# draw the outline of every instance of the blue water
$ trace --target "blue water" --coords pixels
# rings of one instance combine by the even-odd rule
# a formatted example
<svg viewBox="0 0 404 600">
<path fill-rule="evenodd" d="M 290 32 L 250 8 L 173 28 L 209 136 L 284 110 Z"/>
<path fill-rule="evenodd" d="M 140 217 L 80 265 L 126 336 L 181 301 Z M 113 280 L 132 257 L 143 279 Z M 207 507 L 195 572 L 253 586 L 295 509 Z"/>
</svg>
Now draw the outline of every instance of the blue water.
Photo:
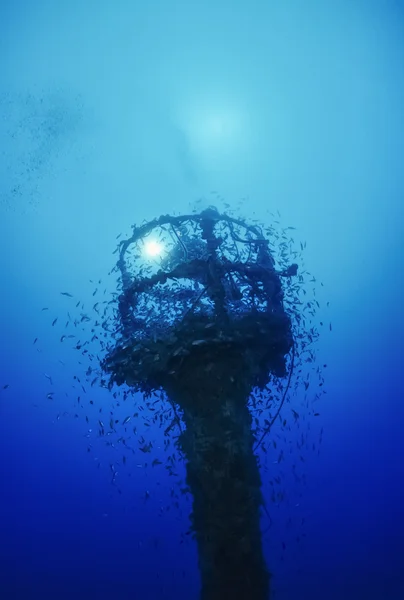
<svg viewBox="0 0 404 600">
<path fill-rule="evenodd" d="M 115 277 L 107 275 L 115 263 L 116 235 L 129 235 L 132 226 L 166 213 L 184 213 L 201 197 L 200 207 L 227 203 L 244 217 L 271 225 L 279 210 L 279 227 L 292 226 L 296 246 L 307 244 L 298 263 L 316 277 L 317 322 L 322 321 L 317 349 L 326 393 L 313 405 L 316 388 L 306 399 L 319 412 L 290 430 L 288 439 L 275 438 L 288 455 L 283 466 L 274 463 L 278 455 L 273 448 L 261 477 L 270 518 L 263 512 L 264 551 L 272 574 L 274 600 L 400 600 L 404 599 L 403 442 L 402 342 L 404 331 L 401 293 L 403 289 L 404 11 L 400 1 L 300 2 L 117 2 L 26 2 L 15 0 L 0 5 L 0 270 L 1 280 L 0 321 L 0 600 L 63 599 L 197 599 L 200 585 L 196 547 L 188 534 L 191 499 L 183 495 L 173 504 L 171 477 L 145 453 L 129 451 L 124 465 L 122 449 L 97 436 L 97 420 L 109 414 L 113 392 L 83 383 L 91 360 L 74 349 L 73 339 L 63 339 L 68 312 L 89 311 L 96 300 L 110 299 L 115 289 Z M 166 461 L 163 432 L 157 428 L 149 435 L 157 458 Z M 305 400 L 301 389 L 285 408 L 285 418 Z M 272 478 L 281 476 L 283 497 L 272 498 Z M 115 411 L 121 420 L 133 412 L 129 399 Z M 298 449 L 301 432 L 308 432 L 310 444 Z M 139 419 L 137 436 L 144 434 L 143 421 Z M 292 476 L 295 463 L 300 479 Z"/>
</svg>

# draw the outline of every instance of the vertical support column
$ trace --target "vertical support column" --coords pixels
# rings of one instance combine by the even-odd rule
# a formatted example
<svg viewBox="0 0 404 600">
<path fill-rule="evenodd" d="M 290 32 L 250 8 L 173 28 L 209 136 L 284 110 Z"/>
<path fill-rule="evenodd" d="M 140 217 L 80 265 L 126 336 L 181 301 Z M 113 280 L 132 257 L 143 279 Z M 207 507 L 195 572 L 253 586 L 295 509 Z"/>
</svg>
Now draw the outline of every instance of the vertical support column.
<svg viewBox="0 0 404 600">
<path fill-rule="evenodd" d="M 187 483 L 193 497 L 193 509 L 191 515 L 191 527 L 197 542 L 201 580 L 201 600 L 269 600 L 270 576 L 264 560 L 260 526 L 260 508 L 262 504 L 261 481 L 257 460 L 253 452 L 254 437 L 251 431 L 251 416 L 247 406 L 248 393 L 244 383 L 241 368 L 236 380 L 228 371 L 225 378 L 224 360 L 222 365 L 216 363 L 214 370 L 203 384 L 194 371 L 194 376 L 181 380 L 180 389 L 170 391 L 170 398 L 179 403 L 184 412 L 186 430 L 180 435 L 179 444 L 187 459 Z"/>
</svg>

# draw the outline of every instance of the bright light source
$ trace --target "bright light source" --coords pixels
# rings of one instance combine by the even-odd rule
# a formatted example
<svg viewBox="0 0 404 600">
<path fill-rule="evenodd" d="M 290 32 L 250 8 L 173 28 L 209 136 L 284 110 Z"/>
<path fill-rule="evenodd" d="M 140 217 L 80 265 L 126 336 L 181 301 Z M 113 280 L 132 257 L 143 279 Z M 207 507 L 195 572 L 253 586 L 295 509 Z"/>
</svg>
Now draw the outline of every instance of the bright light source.
<svg viewBox="0 0 404 600">
<path fill-rule="evenodd" d="M 145 251 L 147 255 L 151 257 L 155 257 L 160 256 L 163 252 L 164 249 L 162 245 L 154 240 L 151 240 L 145 244 Z"/>
</svg>

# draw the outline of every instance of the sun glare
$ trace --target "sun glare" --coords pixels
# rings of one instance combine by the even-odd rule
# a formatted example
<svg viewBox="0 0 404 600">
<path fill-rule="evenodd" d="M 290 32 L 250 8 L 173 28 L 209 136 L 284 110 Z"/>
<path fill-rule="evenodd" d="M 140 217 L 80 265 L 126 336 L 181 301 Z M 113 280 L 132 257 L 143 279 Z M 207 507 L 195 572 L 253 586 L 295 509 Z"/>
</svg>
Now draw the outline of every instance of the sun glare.
<svg viewBox="0 0 404 600">
<path fill-rule="evenodd" d="M 150 257 L 157 257 L 162 255 L 164 249 L 162 245 L 154 240 L 151 240 L 145 244 L 145 253 Z"/>
</svg>

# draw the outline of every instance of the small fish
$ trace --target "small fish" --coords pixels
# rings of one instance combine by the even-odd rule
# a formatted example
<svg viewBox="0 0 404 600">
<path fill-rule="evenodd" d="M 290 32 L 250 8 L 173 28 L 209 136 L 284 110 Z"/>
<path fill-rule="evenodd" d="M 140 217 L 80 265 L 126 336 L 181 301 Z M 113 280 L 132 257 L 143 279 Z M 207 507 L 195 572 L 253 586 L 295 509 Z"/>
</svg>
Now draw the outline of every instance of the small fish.
<svg viewBox="0 0 404 600">
<path fill-rule="evenodd" d="M 58 319 L 59 318 L 55 318 L 52 323 L 52 325 L 53 327 L 56 323 Z"/>
<path fill-rule="evenodd" d="M 38 337 L 37 336 L 34 340 L 33 344 L 34 344 L 38 341 Z"/>
<path fill-rule="evenodd" d="M 62 295 L 69 297 L 73 297 L 73 295 L 67 292 L 61 292 L 61 296 Z"/>
<path fill-rule="evenodd" d="M 147 453 L 151 452 L 152 445 L 150 443 L 142 446 L 139 446 L 139 448 L 142 452 Z"/>
<path fill-rule="evenodd" d="M 44 376 L 49 380 L 51 385 L 53 384 L 53 382 L 51 376 L 45 373 L 44 372 Z"/>
<path fill-rule="evenodd" d="M 40 310 L 43 311 L 49 310 L 48 307 L 44 307 Z"/>
<path fill-rule="evenodd" d="M 128 416 L 124 419 L 123 424 L 123 425 L 127 424 L 130 420 L 131 418 L 132 417 Z"/>
<path fill-rule="evenodd" d="M 9 389 L 9 384 L 5 384 L 3 387 L 3 390 L 7 389 L 8 387 Z"/>
</svg>

